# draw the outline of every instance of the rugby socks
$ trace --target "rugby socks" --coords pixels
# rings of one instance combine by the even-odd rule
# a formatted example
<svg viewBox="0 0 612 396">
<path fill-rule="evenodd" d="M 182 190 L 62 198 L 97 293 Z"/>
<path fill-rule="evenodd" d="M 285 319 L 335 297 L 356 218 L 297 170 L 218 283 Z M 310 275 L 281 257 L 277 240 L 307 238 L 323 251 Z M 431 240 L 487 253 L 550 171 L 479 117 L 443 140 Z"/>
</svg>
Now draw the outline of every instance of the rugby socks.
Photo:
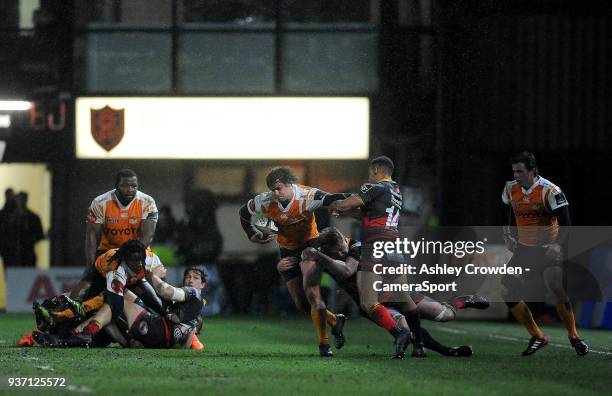
<svg viewBox="0 0 612 396">
<path fill-rule="evenodd" d="M 411 331 L 414 335 L 415 339 L 415 345 L 420 344 L 423 342 L 422 332 L 420 320 L 420 316 L 416 308 L 414 311 L 409 313 L 405 315 L 407 323 Z"/>
<path fill-rule="evenodd" d="M 327 326 L 326 319 L 326 309 L 311 309 L 311 318 L 319 341 L 319 345 L 329 345 L 329 338 L 326 327 Z"/>
<path fill-rule="evenodd" d="M 74 312 L 70 309 L 64 309 L 66 310 L 55 312 L 50 312 L 51 315 L 57 318 L 64 319 L 71 319 L 75 317 Z"/>
<path fill-rule="evenodd" d="M 445 356 L 452 356 L 451 348 L 442 344 L 435 340 L 425 328 L 421 328 L 421 332 L 423 339 L 424 346 L 428 349 L 435 351 Z"/>
<path fill-rule="evenodd" d="M 90 334 L 93 338 L 100 330 L 100 324 L 96 321 L 94 320 L 88 324 L 83 331 L 83 333 L 85 333 Z"/>
<path fill-rule="evenodd" d="M 557 312 L 559 316 L 565 324 L 566 328 L 568 332 L 568 338 L 573 339 L 579 338 L 577 331 L 576 326 L 575 320 L 571 303 L 567 302 L 565 303 L 561 303 L 556 305 Z"/>
<path fill-rule="evenodd" d="M 540 339 L 544 339 L 544 334 L 535 321 L 529 308 L 525 302 L 522 301 L 517 303 L 509 309 L 515 318 L 520 324 L 524 325 L 527 330 L 531 336 Z"/>
<path fill-rule="evenodd" d="M 82 305 L 85 312 L 86 313 L 94 310 L 98 310 L 104 303 L 104 299 L 102 295 L 99 295 L 83 302 Z M 75 317 L 75 315 L 72 309 L 70 308 L 57 312 L 50 312 L 50 314 L 57 318 L 67 319 L 71 319 Z"/>
<path fill-rule="evenodd" d="M 85 301 L 82 305 L 83 305 L 85 312 L 89 312 L 91 311 L 100 309 L 104 303 L 104 297 L 101 295 L 97 296 Z"/>
<path fill-rule="evenodd" d="M 452 304 L 457 309 L 464 309 L 466 306 L 466 302 L 462 300 L 454 300 Z M 451 304 L 446 303 L 444 303 L 442 304 L 449 305 Z"/>
<path fill-rule="evenodd" d="M 368 313 L 370 317 L 375 323 L 389 332 L 395 337 L 397 336 L 399 332 L 396 325 L 396 322 L 390 314 L 388 309 L 381 304 L 377 303 L 371 307 Z"/>
<path fill-rule="evenodd" d="M 336 324 L 336 314 L 335 314 L 331 311 L 328 309 L 326 309 L 325 312 L 325 320 L 328 322 L 326 323 L 332 327 L 334 327 Z"/>
</svg>

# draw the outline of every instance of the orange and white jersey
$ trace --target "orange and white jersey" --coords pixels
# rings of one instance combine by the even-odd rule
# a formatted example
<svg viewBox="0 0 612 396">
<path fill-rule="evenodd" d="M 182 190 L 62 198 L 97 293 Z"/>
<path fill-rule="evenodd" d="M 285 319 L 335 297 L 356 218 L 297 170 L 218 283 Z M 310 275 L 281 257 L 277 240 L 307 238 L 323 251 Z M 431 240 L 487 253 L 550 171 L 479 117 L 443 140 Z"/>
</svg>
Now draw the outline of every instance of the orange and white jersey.
<svg viewBox="0 0 612 396">
<path fill-rule="evenodd" d="M 99 224 L 103 224 L 103 234 L 100 242 L 98 246 L 98 250 L 106 250 L 117 248 L 129 240 L 141 238 L 141 223 L 143 219 L 157 220 L 158 212 L 154 199 L 148 195 L 138 191 L 133 199 L 129 204 L 125 206 L 121 204 L 115 194 L 115 190 L 110 191 L 95 198 L 92 202 L 89 208 L 86 222 Z"/>
<path fill-rule="evenodd" d="M 150 272 L 152 268 L 156 267 L 162 264 L 158 256 L 153 253 L 150 249 L 146 249 L 145 269 L 139 273 L 134 275 L 129 275 L 119 261 L 113 258 L 118 249 L 111 249 L 98 257 L 94 265 L 99 274 L 106 280 L 107 287 L 107 291 L 122 295 L 125 286 L 134 284 L 144 278 L 146 273 Z"/>
<path fill-rule="evenodd" d="M 293 199 L 284 206 L 276 200 L 275 195 L 269 191 L 258 195 L 253 199 L 248 202 L 247 207 L 251 215 L 256 214 L 261 214 L 273 220 L 278 228 L 277 242 L 281 247 L 291 250 L 297 249 L 304 245 L 307 241 L 318 237 L 317 225 L 315 220 L 314 211 L 322 206 L 325 193 L 315 188 L 307 186 L 292 184 L 292 188 L 294 193 Z"/>
<path fill-rule="evenodd" d="M 526 190 L 520 186 L 518 182 L 514 181 L 507 182 L 502 193 L 502 201 L 506 204 L 512 206 L 518 230 L 519 243 L 530 246 L 539 246 L 550 243 L 555 242 L 558 234 L 558 226 L 557 219 L 553 212 L 557 208 L 568 205 L 568 201 L 560 188 L 544 178 L 538 176 L 531 187 Z"/>
</svg>

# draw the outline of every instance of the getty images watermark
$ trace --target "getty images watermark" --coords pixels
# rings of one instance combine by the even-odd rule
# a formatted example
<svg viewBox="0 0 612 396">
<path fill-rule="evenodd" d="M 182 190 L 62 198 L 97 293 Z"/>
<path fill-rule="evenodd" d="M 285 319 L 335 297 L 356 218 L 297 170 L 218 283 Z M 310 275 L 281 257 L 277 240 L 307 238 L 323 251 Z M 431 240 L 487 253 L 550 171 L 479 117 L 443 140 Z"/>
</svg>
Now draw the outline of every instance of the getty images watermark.
<svg viewBox="0 0 612 396">
<path fill-rule="evenodd" d="M 576 301 L 612 301 L 612 227 L 569 227 L 563 230 L 557 230 L 554 235 L 562 237 L 560 246 L 544 238 L 551 235 L 551 230 L 543 227 L 535 227 L 529 230 L 530 234 L 526 239 L 525 230 L 509 229 L 516 241 L 527 240 L 534 243 L 528 245 L 507 243 L 502 227 L 439 227 L 426 229 L 402 228 L 399 238 L 392 240 L 381 240 L 363 244 L 362 266 L 377 276 L 373 278 L 368 277 L 369 287 L 376 292 L 385 293 L 390 300 L 401 301 L 411 292 L 431 294 L 449 298 L 461 294 L 485 294 L 492 302 L 501 302 L 518 297 L 526 301 L 548 301 L 551 297 L 551 279 L 561 283 L 565 291 Z"/>
</svg>

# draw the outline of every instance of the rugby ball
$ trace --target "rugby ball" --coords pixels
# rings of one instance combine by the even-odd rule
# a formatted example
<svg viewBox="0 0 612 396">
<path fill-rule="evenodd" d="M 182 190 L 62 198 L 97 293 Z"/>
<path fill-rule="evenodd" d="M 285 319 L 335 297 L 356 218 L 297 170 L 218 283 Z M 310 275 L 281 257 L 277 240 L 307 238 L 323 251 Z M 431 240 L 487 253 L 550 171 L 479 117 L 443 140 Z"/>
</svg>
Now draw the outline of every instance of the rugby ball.
<svg viewBox="0 0 612 396">
<path fill-rule="evenodd" d="M 265 238 L 270 235 L 274 235 L 278 233 L 278 229 L 276 225 L 273 220 L 261 214 L 255 214 L 251 216 L 251 224 L 254 229 L 261 233 L 261 238 Z"/>
</svg>

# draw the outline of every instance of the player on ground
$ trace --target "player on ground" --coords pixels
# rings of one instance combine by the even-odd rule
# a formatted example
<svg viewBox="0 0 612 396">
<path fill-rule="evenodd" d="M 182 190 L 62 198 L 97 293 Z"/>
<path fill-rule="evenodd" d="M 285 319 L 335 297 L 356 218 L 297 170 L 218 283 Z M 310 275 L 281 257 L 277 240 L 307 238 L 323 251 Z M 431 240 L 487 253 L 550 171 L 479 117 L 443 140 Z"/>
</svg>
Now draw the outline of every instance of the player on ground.
<svg viewBox="0 0 612 396">
<path fill-rule="evenodd" d="M 339 286 L 358 304 L 360 303 L 356 277 L 357 270 L 361 257 L 361 242 L 346 238 L 336 227 L 329 227 L 321 231 L 319 238 L 319 249 L 307 248 L 302 255 L 316 260 L 319 265 L 334 278 Z M 417 305 L 421 317 L 429 320 L 441 322 L 451 321 L 455 319 L 457 309 L 471 308 L 482 309 L 488 308 L 489 304 L 487 300 L 479 296 L 474 295 L 457 297 L 452 303 L 441 303 L 427 296 L 414 292 L 410 294 Z M 445 346 L 436 341 L 423 327 L 422 330 L 425 347 L 447 356 L 471 356 L 472 352 L 471 348 L 465 345 L 455 348 Z M 397 331 L 408 328 L 404 317 L 393 304 L 383 302 L 383 307 L 387 309 L 396 322 Z M 362 314 L 368 318 L 367 313 L 362 310 Z M 389 332 L 393 335 L 398 332 Z"/>
<path fill-rule="evenodd" d="M 568 202 L 563 192 L 551 182 L 539 176 L 535 157 L 532 153 L 524 152 L 514 156 L 511 160 L 514 180 L 506 183 L 502 193 L 503 210 L 505 217 L 504 237 L 508 248 L 514 253 L 508 266 L 520 266 L 533 268 L 536 282 L 542 278 L 548 288 L 553 291 L 558 300 L 556 308 L 567 329 L 570 342 L 580 356 L 587 354 L 589 349 L 586 343 L 579 338 L 570 301 L 564 289 L 562 264 L 567 236 L 567 228 L 571 225 Z M 522 356 L 531 355 L 548 344 L 548 339 L 536 323 L 528 306 L 515 291 L 526 293 L 541 289 L 541 282 L 534 283 L 524 278 L 520 281 L 511 276 L 506 276 L 503 281 L 506 288 L 506 303 L 516 320 L 525 326 L 531 337 L 529 344 Z M 512 225 L 516 225 L 517 236 L 512 231 Z"/>
<path fill-rule="evenodd" d="M 185 270 L 183 280 L 184 287 L 179 288 L 171 286 L 162 280 L 166 273 L 165 267 L 161 266 L 151 270 L 150 280 L 156 291 L 165 301 L 170 302 L 166 315 L 162 316 L 143 307 L 141 301 L 132 292 L 126 291 L 124 309 L 131 336 L 148 348 L 192 348 L 193 338 L 201 322 L 201 311 L 205 302 L 201 295 L 206 283 L 207 274 L 198 267 L 190 267 Z"/>
<path fill-rule="evenodd" d="M 282 167 L 271 170 L 265 179 L 270 191 L 258 195 L 241 208 L 240 213 L 241 223 L 246 234 L 253 243 L 267 244 L 274 239 L 273 235 L 265 237 L 251 223 L 251 216 L 262 215 L 273 220 L 278 228 L 277 241 L 280 247 L 280 256 L 279 269 L 285 263 L 300 262 L 300 266 L 295 266 L 287 271 L 280 271 L 290 294 L 298 309 L 310 314 L 318 337 L 320 355 L 324 357 L 334 356 L 329 345 L 326 322 L 332 327 L 332 333 L 336 338 L 336 347 L 341 348 L 345 342 L 342 330 L 345 319 L 344 315 L 336 315 L 327 310 L 320 293 L 320 278 L 315 270 L 316 262 L 300 261 L 301 253 L 306 247 L 315 246 L 318 234 L 314 211 L 319 208 L 328 205 L 335 199 L 342 199 L 346 194 L 329 194 L 315 188 L 297 184 L 297 178 L 289 168 Z"/>
<path fill-rule="evenodd" d="M 396 331 L 395 322 L 389 313 L 380 303 L 379 296 L 372 286 L 375 281 L 382 281 L 381 276 L 373 272 L 373 267 L 376 262 L 381 262 L 386 266 L 395 266 L 401 264 L 404 260 L 401 255 L 386 255 L 381 259 L 374 258 L 372 254 L 372 247 L 375 242 L 399 239 L 399 220 L 402 203 L 402 196 L 399 185 L 391 179 L 394 167 L 393 161 L 384 155 L 373 159 L 369 167 L 369 183 L 363 185 L 358 193 L 352 195 L 348 198 L 331 203 L 329 207 L 331 211 L 344 212 L 360 207 L 363 214 L 362 223 L 362 233 L 361 237 L 364 243 L 365 258 L 360 262 L 357 274 L 357 279 L 361 308 L 379 325 L 389 331 Z M 425 357 L 426 355 L 421 335 L 420 318 L 416 305 L 408 293 L 399 293 L 392 299 L 398 302 L 402 313 L 406 317 L 410 330 L 414 333 L 415 339 L 412 357 Z M 402 330 L 396 335 L 396 350 L 393 358 L 404 358 L 405 350 L 411 339 L 410 331 Z M 392 280 L 406 283 L 405 275 Z"/>
<path fill-rule="evenodd" d="M 144 278 L 150 269 L 146 267 L 147 250 L 144 244 L 137 240 L 129 240 L 121 245 L 120 249 L 112 249 L 97 258 L 95 265 L 96 275 L 89 290 L 94 290 L 97 295 L 101 285 L 105 285 L 104 303 L 94 316 L 77 327 L 77 333 L 67 341 L 68 346 L 87 346 L 91 345 L 92 340 L 100 330 L 114 319 L 115 320 L 123 313 L 124 291 L 126 286 L 135 284 Z"/>
</svg>

